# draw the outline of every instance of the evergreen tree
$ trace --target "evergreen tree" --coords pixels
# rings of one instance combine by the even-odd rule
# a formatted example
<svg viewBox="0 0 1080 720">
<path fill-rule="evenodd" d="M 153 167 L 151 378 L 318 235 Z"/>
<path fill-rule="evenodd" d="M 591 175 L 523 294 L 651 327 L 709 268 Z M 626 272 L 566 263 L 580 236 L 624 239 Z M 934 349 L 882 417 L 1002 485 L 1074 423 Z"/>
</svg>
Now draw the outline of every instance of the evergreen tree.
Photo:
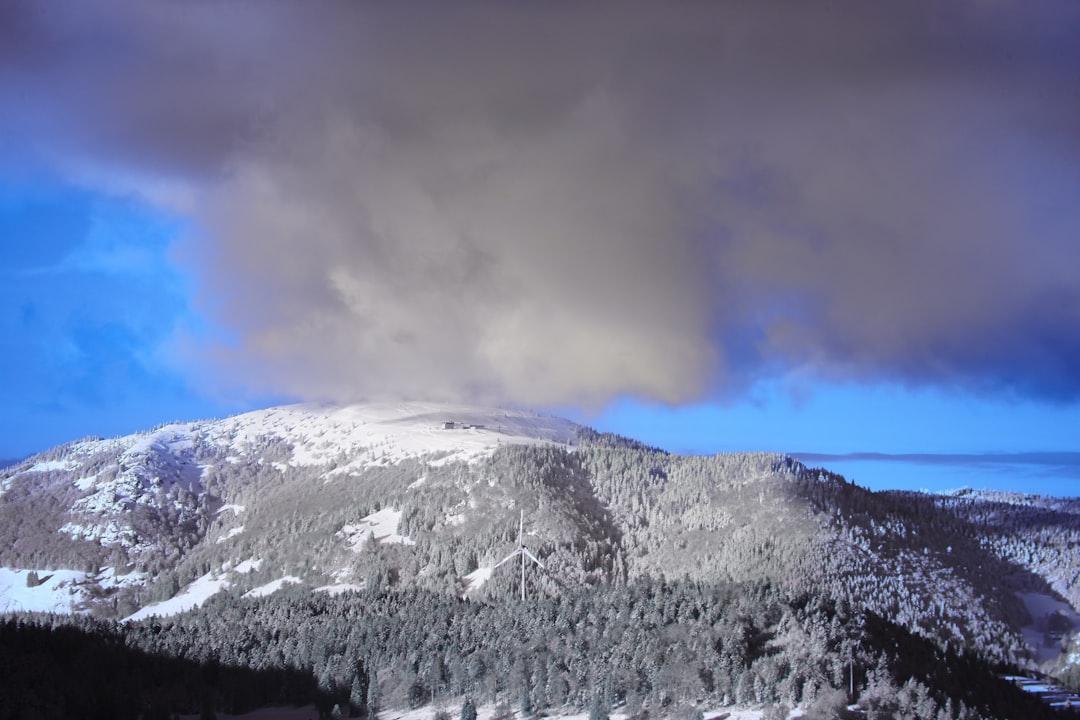
<svg viewBox="0 0 1080 720">
<path fill-rule="evenodd" d="M 369 674 L 366 703 L 368 716 L 374 718 L 380 710 L 380 698 L 379 683 L 377 669 L 372 664 Z"/>
<path fill-rule="evenodd" d="M 474 703 L 471 697 L 466 697 L 461 708 L 459 720 L 477 720 L 477 711 Z"/>
<path fill-rule="evenodd" d="M 609 714 L 607 704 L 600 693 L 596 692 L 592 696 L 589 708 L 589 720 L 608 720 Z"/>
<path fill-rule="evenodd" d="M 366 702 L 367 696 L 365 684 L 361 679 L 360 671 L 354 674 L 350 688 L 349 703 L 351 717 L 358 717 L 364 714 L 366 710 Z"/>
</svg>

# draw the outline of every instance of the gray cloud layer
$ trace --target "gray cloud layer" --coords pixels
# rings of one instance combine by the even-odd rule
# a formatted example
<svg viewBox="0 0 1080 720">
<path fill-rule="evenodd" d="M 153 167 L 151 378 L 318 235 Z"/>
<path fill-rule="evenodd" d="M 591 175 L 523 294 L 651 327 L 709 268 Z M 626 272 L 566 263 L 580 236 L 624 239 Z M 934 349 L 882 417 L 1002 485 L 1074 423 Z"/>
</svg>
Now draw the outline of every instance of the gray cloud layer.
<svg viewBox="0 0 1080 720">
<path fill-rule="evenodd" d="M 763 375 L 934 383 L 1071 400 L 1080 395 L 1080 55 L 1080 14 L 1075 3 L 962 0 L 938 2 L 432 3 L 81 3 L 61 15 L 16 4 L 0 11 L 0 80 L 7 136 L 100 182 L 150 182 L 158 200 L 176 186 L 198 227 L 177 252 L 197 278 L 202 306 L 236 341 L 196 347 L 222 382 L 313 398 L 353 399 L 383 395 L 478 398 L 543 404 L 600 402 L 622 392 L 674 403 L 739 390 Z"/>
</svg>

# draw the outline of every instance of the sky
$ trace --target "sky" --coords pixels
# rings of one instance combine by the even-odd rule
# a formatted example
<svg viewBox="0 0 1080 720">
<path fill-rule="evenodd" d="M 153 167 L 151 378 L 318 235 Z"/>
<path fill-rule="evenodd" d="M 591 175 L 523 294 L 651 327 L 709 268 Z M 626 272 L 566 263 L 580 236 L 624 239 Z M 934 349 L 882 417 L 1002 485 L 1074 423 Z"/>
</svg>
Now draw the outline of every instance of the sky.
<svg viewBox="0 0 1080 720">
<path fill-rule="evenodd" d="M 17 458 L 81 436 L 123 434 L 172 420 L 217 417 L 281 402 L 419 398 L 543 408 L 676 451 L 779 450 L 840 471 L 871 487 L 943 489 L 965 485 L 1080 495 L 1080 42 L 1080 6 L 1070 0 L 761 1 L 427 2 L 89 0 L 58 14 L 40 3 L 13 0 L 0 8 L 0 457 Z"/>
</svg>

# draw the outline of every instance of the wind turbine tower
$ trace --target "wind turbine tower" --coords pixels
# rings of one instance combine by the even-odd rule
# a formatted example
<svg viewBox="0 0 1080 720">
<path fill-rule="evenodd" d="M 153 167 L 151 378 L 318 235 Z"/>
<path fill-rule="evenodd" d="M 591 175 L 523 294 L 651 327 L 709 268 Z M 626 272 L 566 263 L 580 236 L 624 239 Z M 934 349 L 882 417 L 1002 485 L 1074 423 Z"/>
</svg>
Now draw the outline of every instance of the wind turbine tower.
<svg viewBox="0 0 1080 720">
<path fill-rule="evenodd" d="M 523 510 L 521 510 L 519 521 L 519 539 L 517 549 L 494 566 L 493 570 L 517 556 L 521 556 L 521 579 L 520 583 L 521 600 L 524 602 L 526 598 L 525 585 L 525 579 L 526 557 L 538 565 L 541 569 L 545 569 L 544 564 L 530 552 L 523 542 Z"/>
</svg>

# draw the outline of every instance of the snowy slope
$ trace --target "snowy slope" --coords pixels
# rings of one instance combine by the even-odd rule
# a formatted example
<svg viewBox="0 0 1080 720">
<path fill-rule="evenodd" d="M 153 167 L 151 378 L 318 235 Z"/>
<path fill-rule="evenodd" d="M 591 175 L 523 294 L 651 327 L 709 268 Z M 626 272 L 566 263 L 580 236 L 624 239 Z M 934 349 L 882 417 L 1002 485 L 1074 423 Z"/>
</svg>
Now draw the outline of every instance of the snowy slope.
<svg viewBox="0 0 1080 720">
<path fill-rule="evenodd" d="M 579 427 L 566 420 L 519 411 L 489 409 L 463 405 L 404 402 L 337 407 L 312 405 L 293 405 L 252 412 L 224 420 L 165 425 L 149 432 L 109 440 L 76 442 L 64 459 L 37 462 L 23 472 L 61 471 L 73 475 L 73 484 L 85 493 L 71 508 L 78 516 L 60 530 L 76 539 L 137 549 L 148 541 L 124 521 L 136 506 L 153 504 L 161 491 L 172 491 L 184 499 L 199 494 L 205 468 L 195 461 L 197 443 L 215 449 L 230 463 L 250 462 L 271 439 L 289 446 L 290 456 L 281 464 L 295 467 L 331 465 L 325 476 L 328 480 L 372 467 L 392 465 L 406 459 L 433 455 L 432 464 L 477 460 L 493 453 L 501 444 L 562 444 L 571 442 Z M 107 479 L 83 471 L 83 461 L 109 451 L 117 452 L 118 474 Z M 181 522 L 196 522 L 196 509 L 171 500 Z M 242 532 L 238 526 L 218 540 L 222 542 Z"/>
<path fill-rule="evenodd" d="M 151 559 L 205 542 L 228 549 L 248 538 L 250 509 L 229 500 L 228 485 L 246 468 L 261 467 L 312 472 L 326 483 L 339 482 L 373 468 L 386 468 L 407 459 L 422 458 L 433 468 L 455 462 L 475 463 L 506 444 L 571 444 L 580 428 L 569 421 L 525 411 L 418 402 L 395 402 L 346 406 L 294 405 L 265 409 L 224 419 L 165 424 L 145 432 L 109 439 L 85 439 L 64 445 L 0 470 L 0 496 L 17 487 L 21 499 L 45 495 L 63 500 L 60 512 L 24 525 L 41 536 L 29 543 L 24 534 L 10 537 L 8 543 L 33 550 L 33 542 L 48 546 L 60 539 L 72 549 L 63 551 L 73 567 L 106 564 L 116 550 L 127 565 L 144 566 L 143 557 Z M 385 508 L 339 527 L 339 539 L 357 551 L 370 536 L 379 544 L 413 544 L 413 540 L 396 532 L 401 512 Z M 67 611 L 83 599 L 82 589 L 70 598 L 35 587 L 28 595 L 24 575 L 8 577 L 0 589 L 0 609 L 45 609 Z M 204 577 L 165 604 L 143 610 L 165 615 L 195 606 L 229 584 L 226 578 Z M 15 518 L 34 512 L 36 505 L 18 508 L 13 500 L 6 509 Z M 31 562 L 16 553 L 0 563 L 17 567 Z M 76 582 L 73 575 L 56 593 L 66 593 Z M 426 478 L 420 476 L 409 489 L 422 486 Z"/>
<path fill-rule="evenodd" d="M 361 404 L 343 407 L 301 404 L 255 411 L 225 419 L 163 425 L 147 432 L 109 439 L 77 441 L 4 470 L 5 481 L 18 474 L 56 472 L 80 473 L 88 459 L 110 453 L 119 455 L 120 479 L 103 484 L 89 474 L 78 478 L 88 490 L 117 490 L 127 497 L 137 488 L 123 486 L 123 482 L 146 477 L 160 485 L 180 483 L 194 491 L 202 469 L 190 463 L 196 444 L 215 446 L 237 460 L 271 437 L 292 445 L 288 464 L 295 466 L 330 464 L 347 457 L 351 467 L 392 464 L 406 458 L 434 454 L 444 455 L 442 461 L 475 459 L 491 453 L 501 444 L 565 444 L 572 441 L 580 427 L 570 421 L 525 411 L 484 408 L 475 406 L 411 402 Z M 96 497 L 84 499 L 83 505 L 92 510 L 99 501 Z M 454 429 L 446 429 L 446 423 L 454 423 Z"/>
<path fill-rule="evenodd" d="M 130 616 L 125 620 L 139 620 L 156 616 L 163 617 L 180 613 L 201 606 L 207 599 L 228 586 L 228 579 L 209 573 L 197 579 L 187 587 L 170 599 L 144 607 Z"/>
<path fill-rule="evenodd" d="M 577 433 L 578 426 L 566 420 L 522 411 L 489 409 L 472 406 L 409 402 L 378 403 L 340 407 L 312 405 L 294 405 L 253 412 L 205 426 L 210 440 L 238 451 L 267 436 L 277 437 L 294 445 L 289 464 L 298 466 L 331 463 L 344 456 L 350 460 L 335 470 L 339 473 L 368 466 L 392 464 L 406 458 L 434 454 L 446 454 L 442 461 L 475 459 L 490 454 L 502 443 L 528 444 L 569 443 Z M 445 428 L 446 423 L 454 423 L 454 429 Z"/>
<path fill-rule="evenodd" d="M 118 575 L 111 568 L 107 568 L 97 575 L 75 570 L 38 570 L 39 583 L 32 587 L 26 582 L 31 570 L 22 569 L 0 568 L 0 612 L 12 612 L 16 611 L 33 612 L 69 613 L 79 611 L 90 596 L 90 587 L 113 588 L 133 583 L 140 583 L 145 579 L 136 574 Z"/>
<path fill-rule="evenodd" d="M 245 598 L 254 598 L 263 597 L 275 593 L 287 584 L 293 584 L 302 583 L 301 579 L 295 576 L 286 576 L 257 587 L 249 591 L 242 596 Z"/>
<path fill-rule="evenodd" d="M 357 524 L 346 524 L 338 534 L 346 540 L 352 552 L 361 552 L 369 538 L 380 544 L 393 544 L 414 545 L 415 541 L 410 538 L 398 534 L 397 530 L 402 512 L 386 508 L 363 518 Z"/>
<path fill-rule="evenodd" d="M 64 613 L 71 612 L 74 606 L 84 599 L 78 585 L 85 580 L 85 573 L 70 570 L 46 571 L 38 573 L 45 582 L 35 587 L 28 587 L 27 578 L 30 571 L 0 568 L 0 612 L 15 611 L 56 612 Z"/>
<path fill-rule="evenodd" d="M 567 420 L 523 411 L 485 408 L 473 406 L 411 402 L 361 404 L 343 407 L 299 404 L 255 411 L 226 419 L 164 425 L 147 432 L 106 440 L 83 440 L 64 447 L 63 458 L 43 459 L 11 470 L 22 474 L 55 471 L 78 472 L 86 459 L 111 451 L 119 453 L 125 487 L 118 479 L 106 487 L 89 476 L 79 479 L 89 488 L 120 491 L 125 497 L 132 495 L 131 480 L 147 474 L 161 482 L 182 484 L 193 491 L 202 470 L 190 462 L 196 443 L 214 446 L 235 460 L 240 460 L 254 448 L 273 438 L 292 445 L 288 465 L 305 466 L 345 462 L 336 472 L 395 463 L 406 458 L 435 454 L 443 456 L 440 461 L 473 460 L 489 454 L 502 444 L 567 444 L 576 436 L 579 426 Z M 96 497 L 83 500 L 89 510 L 99 501 Z"/>
<path fill-rule="evenodd" d="M 200 493 L 206 466 L 196 462 L 197 455 L 211 451 L 231 463 L 259 461 L 258 450 L 274 440 L 284 444 L 289 455 L 277 464 L 296 467 L 325 465 L 333 466 L 325 475 L 329 479 L 371 467 L 392 465 L 405 459 L 433 455 L 432 464 L 476 460 L 490 454 L 502 444 L 564 444 L 572 441 L 579 427 L 567 420 L 520 411 L 428 403 L 400 402 L 337 407 L 312 405 L 293 405 L 252 412 L 222 420 L 167 424 L 148 432 L 104 440 L 85 440 L 72 443 L 0 472 L 0 494 L 20 479 L 61 477 L 81 495 L 70 508 L 74 517 L 60 530 L 75 539 L 131 548 L 145 541 L 123 519 L 139 506 L 153 506 L 167 492 L 182 521 L 195 521 L 194 507 L 182 508 L 182 501 Z M 229 507 L 236 514 L 243 508 Z"/>
</svg>

